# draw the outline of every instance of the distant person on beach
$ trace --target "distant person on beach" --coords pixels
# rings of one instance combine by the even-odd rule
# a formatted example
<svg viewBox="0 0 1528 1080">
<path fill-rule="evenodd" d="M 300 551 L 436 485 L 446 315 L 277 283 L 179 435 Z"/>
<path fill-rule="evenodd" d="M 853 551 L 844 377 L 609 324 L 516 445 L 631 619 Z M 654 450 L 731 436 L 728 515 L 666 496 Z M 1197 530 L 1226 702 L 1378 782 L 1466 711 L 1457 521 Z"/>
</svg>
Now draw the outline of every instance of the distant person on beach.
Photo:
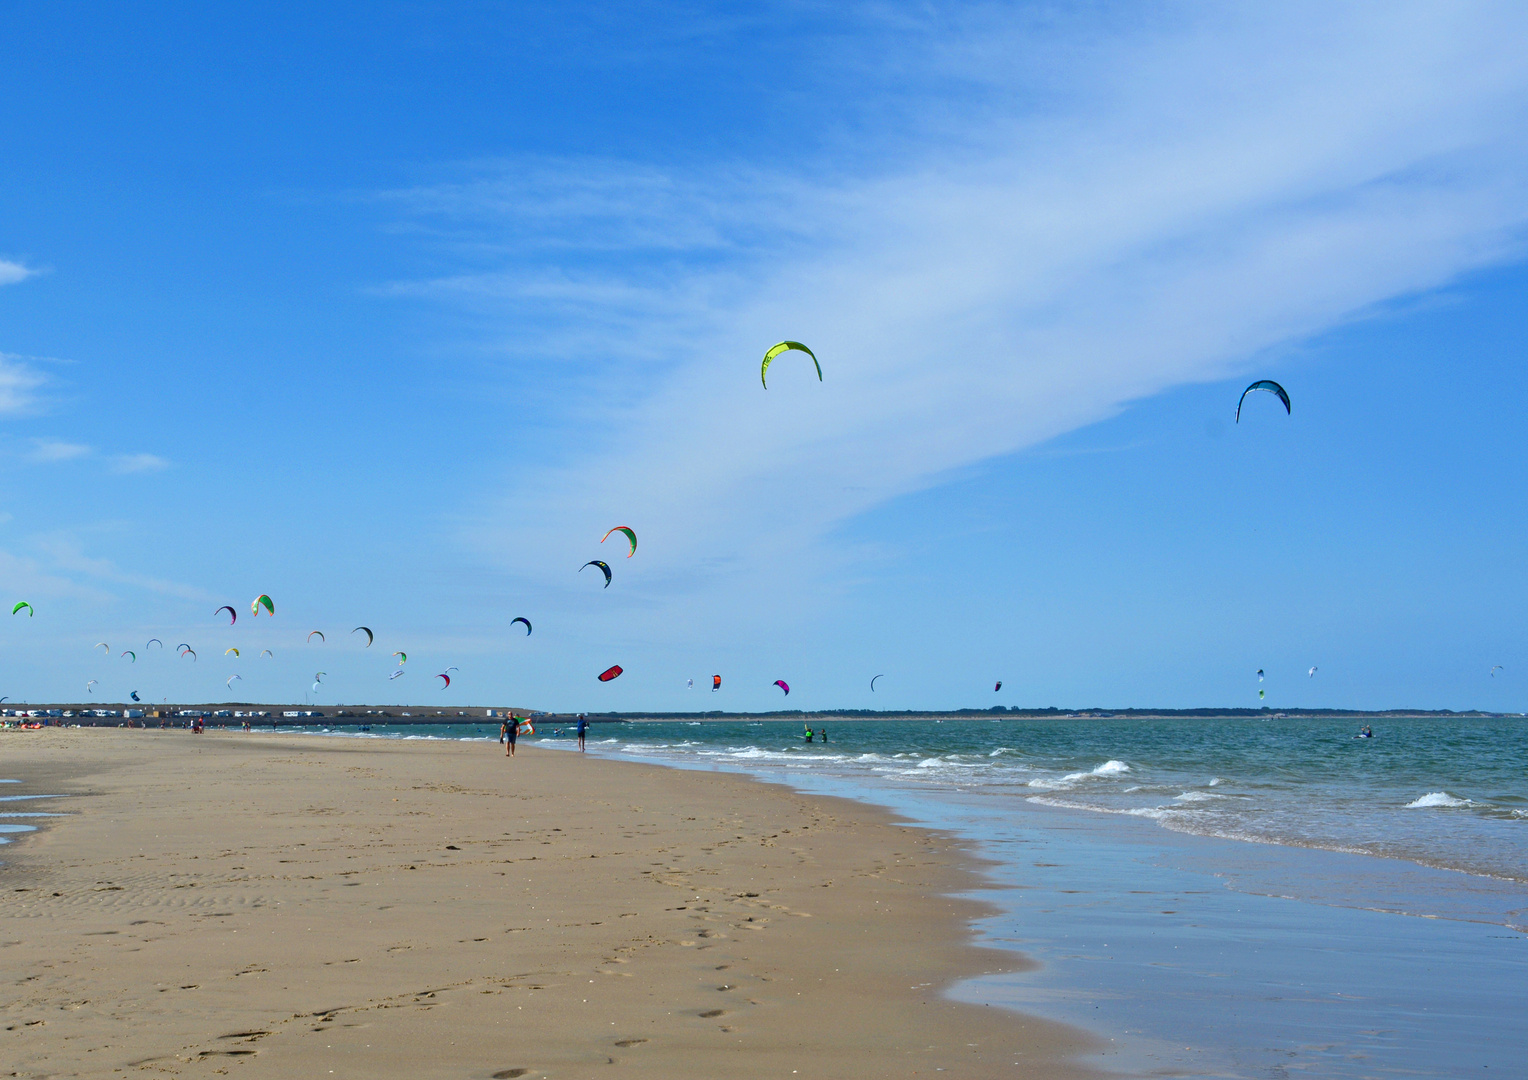
<svg viewBox="0 0 1528 1080">
<path fill-rule="evenodd" d="M 505 723 L 505 727 L 507 746 L 507 756 L 514 756 L 518 731 L 518 724 L 512 715 Z"/>
<path fill-rule="evenodd" d="M 577 732 L 577 742 L 579 751 L 584 753 L 585 749 L 586 734 L 588 724 L 585 714 L 580 714 L 578 719 Z"/>
</svg>

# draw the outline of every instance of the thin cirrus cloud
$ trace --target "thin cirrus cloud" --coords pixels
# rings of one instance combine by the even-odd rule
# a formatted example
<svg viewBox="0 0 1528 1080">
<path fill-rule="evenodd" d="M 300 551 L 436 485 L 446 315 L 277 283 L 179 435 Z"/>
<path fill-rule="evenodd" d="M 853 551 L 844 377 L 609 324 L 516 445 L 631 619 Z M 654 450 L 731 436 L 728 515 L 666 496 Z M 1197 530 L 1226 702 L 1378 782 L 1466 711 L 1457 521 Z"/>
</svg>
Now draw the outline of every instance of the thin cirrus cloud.
<svg viewBox="0 0 1528 1080">
<path fill-rule="evenodd" d="M 28 460 L 40 463 L 50 463 L 70 461 L 89 456 L 93 449 L 88 445 L 68 442 L 49 438 L 35 438 L 33 442 L 33 448 L 27 455 Z"/>
<path fill-rule="evenodd" d="M 0 286 L 18 283 L 37 273 L 38 272 L 20 263 L 6 259 L 0 259 Z"/>
<path fill-rule="evenodd" d="M 461 272 L 397 287 L 478 313 L 519 389 L 583 432 L 571 457 L 521 474 L 484 507 L 473 540 L 523 565 L 551 565 L 569 537 L 598 526 L 618 503 L 641 513 L 656 550 L 694 566 L 720 546 L 754 569 L 713 568 L 737 587 L 768 563 L 833 560 L 831 531 L 850 517 L 965 468 L 1100 420 L 1169 387 L 1242 375 L 1256 355 L 1362 317 L 1385 303 L 1522 256 L 1528 216 L 1528 10 L 1508 5 L 1392 5 L 1210 9 L 1166 6 L 1161 18 L 1037 26 L 987 13 L 981 26 L 913 27 L 893 70 L 927 65 L 959 87 L 921 104 L 908 122 L 812 162 L 821 180 L 730 165 L 669 171 L 638 161 L 519 162 L 473 180 L 395 194 L 410 216 L 460 244 Z M 777 360 L 768 392 L 758 384 L 759 355 L 781 337 L 810 342 L 825 366 L 821 386 L 804 358 Z M 605 394 L 571 394 L 598 372 Z"/>
<path fill-rule="evenodd" d="M 37 391 L 46 383 L 46 378 L 28 365 L 22 357 L 0 352 L 0 415 L 22 415 L 34 411 L 39 404 Z"/>
<path fill-rule="evenodd" d="M 114 456 L 111 460 L 112 471 L 125 474 L 155 472 L 169 468 L 170 462 L 156 455 L 145 453 Z"/>
</svg>

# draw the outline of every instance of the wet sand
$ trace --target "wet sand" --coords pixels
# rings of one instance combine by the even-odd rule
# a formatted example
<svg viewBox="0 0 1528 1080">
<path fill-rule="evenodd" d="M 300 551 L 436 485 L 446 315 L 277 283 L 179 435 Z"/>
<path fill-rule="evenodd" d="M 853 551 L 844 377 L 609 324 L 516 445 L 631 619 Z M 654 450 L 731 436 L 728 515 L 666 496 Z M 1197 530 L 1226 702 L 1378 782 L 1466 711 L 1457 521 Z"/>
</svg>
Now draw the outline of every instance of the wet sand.
<svg viewBox="0 0 1528 1080">
<path fill-rule="evenodd" d="M 22 780 L 4 794 L 63 792 L 75 797 L 9 807 L 68 812 L 0 849 L 0 1061 L 15 1076 L 578 1077 L 624 1073 L 686 1077 L 1087 1076 L 1067 1059 L 1089 1048 L 1080 1031 L 1003 1010 L 947 1000 L 940 991 L 959 977 L 1020 967 L 1016 955 L 973 947 L 967 926 L 985 907 L 948 895 L 981 887 L 975 862 L 949 837 L 901 825 L 882 810 L 722 774 L 682 771 L 525 747 L 510 761 L 495 744 L 119 730 L 0 732 L 0 774 Z"/>
</svg>

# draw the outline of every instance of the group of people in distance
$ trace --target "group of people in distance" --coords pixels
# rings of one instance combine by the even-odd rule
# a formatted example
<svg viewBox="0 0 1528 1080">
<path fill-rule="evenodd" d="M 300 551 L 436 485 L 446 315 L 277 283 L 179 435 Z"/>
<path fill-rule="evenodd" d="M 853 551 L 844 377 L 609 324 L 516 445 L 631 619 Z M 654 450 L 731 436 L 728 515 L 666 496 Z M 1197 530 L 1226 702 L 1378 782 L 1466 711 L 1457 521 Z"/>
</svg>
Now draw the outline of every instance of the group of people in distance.
<svg viewBox="0 0 1528 1080">
<path fill-rule="evenodd" d="M 514 756 L 518 732 L 518 728 L 520 721 L 511 715 L 505 718 L 501 725 L 499 736 L 499 742 L 506 745 L 506 756 Z M 586 738 L 588 723 L 586 714 L 579 714 L 577 725 L 577 745 L 580 752 L 585 751 Z"/>
</svg>

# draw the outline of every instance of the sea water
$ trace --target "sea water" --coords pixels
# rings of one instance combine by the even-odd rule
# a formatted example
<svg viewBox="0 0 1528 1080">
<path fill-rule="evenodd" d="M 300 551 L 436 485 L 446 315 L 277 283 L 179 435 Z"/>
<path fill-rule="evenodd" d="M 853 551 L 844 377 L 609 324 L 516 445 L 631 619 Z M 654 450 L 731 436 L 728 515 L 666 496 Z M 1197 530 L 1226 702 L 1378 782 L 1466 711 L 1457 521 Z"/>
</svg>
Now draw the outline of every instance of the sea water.
<svg viewBox="0 0 1528 1080">
<path fill-rule="evenodd" d="M 1528 725 L 1523 719 L 1387 719 L 1376 724 L 1373 739 L 1356 739 L 1357 723 L 1327 719 L 1226 720 L 990 717 L 937 720 L 810 720 L 830 741 L 804 742 L 802 720 L 595 724 L 588 742 L 592 753 L 683 767 L 740 771 L 809 791 L 863 799 L 965 838 L 994 863 L 987 873 L 999 888 L 981 895 L 1000 910 L 977 927 L 984 940 L 1041 959 L 1040 970 L 972 979 L 951 991 L 956 997 L 1043 1014 L 1085 1027 L 1098 1035 L 1101 1062 L 1131 1075 L 1372 1077 L 1528 1075 L 1528 932 Z M 375 729 L 372 737 L 493 738 L 497 728 L 468 726 Z M 571 748 L 572 728 L 544 728 L 528 741 Z"/>
</svg>

